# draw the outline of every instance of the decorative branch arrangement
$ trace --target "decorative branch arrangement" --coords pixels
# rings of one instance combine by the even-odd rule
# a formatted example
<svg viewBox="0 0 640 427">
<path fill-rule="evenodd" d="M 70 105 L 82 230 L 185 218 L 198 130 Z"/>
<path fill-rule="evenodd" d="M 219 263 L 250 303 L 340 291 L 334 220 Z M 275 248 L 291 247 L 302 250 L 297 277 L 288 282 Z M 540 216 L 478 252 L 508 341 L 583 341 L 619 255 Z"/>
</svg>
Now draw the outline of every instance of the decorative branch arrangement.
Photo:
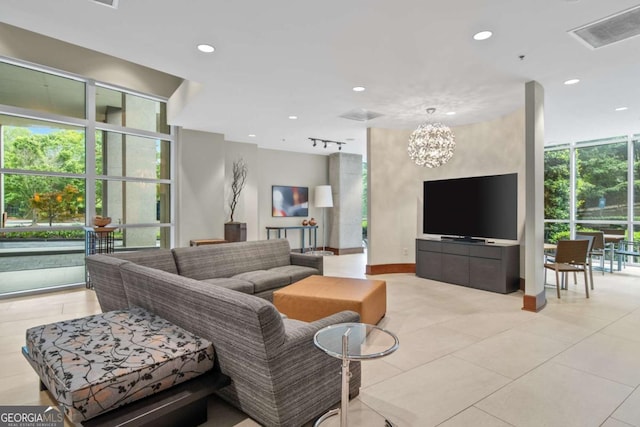
<svg viewBox="0 0 640 427">
<path fill-rule="evenodd" d="M 245 186 L 248 169 L 246 164 L 242 158 L 241 158 L 233 162 L 233 179 L 231 187 L 232 193 L 230 203 L 230 222 L 233 223 L 234 221 L 234 215 L 237 205 L 239 198 L 241 192 Z"/>
</svg>

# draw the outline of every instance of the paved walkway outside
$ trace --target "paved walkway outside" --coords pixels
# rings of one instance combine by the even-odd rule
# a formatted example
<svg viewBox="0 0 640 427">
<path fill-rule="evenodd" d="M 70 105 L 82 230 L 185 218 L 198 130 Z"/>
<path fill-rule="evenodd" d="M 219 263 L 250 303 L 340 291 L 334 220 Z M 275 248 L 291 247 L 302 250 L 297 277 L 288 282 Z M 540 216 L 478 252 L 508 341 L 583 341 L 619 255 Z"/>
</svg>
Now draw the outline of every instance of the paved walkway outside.
<svg viewBox="0 0 640 427">
<path fill-rule="evenodd" d="M 3 294 L 72 284 L 85 283 L 85 276 L 84 260 L 85 254 L 85 244 L 83 240 L 55 241 L 6 241 L 0 241 L 0 296 Z"/>
</svg>

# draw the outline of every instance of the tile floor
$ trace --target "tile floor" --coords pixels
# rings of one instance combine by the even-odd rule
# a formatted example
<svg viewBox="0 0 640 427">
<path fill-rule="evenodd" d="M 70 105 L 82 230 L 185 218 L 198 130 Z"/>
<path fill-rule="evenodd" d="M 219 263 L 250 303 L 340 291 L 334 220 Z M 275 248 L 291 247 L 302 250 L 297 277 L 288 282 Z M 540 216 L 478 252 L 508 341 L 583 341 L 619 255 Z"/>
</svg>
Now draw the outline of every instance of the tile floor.
<svg viewBox="0 0 640 427">
<path fill-rule="evenodd" d="M 588 301 L 584 296 L 584 286 L 580 279 L 557 299 L 553 287 L 547 289 L 548 306 L 538 314 L 522 311 L 522 293 L 502 295 L 416 278 L 413 274 L 393 274 L 374 276 L 387 281 L 388 313 L 379 325 L 396 333 L 400 340 L 400 349 L 389 357 L 362 363 L 363 381 L 360 396 L 350 403 L 350 421 L 352 426 L 384 425 L 384 416 L 398 426 L 559 426 L 602 426 L 607 427 L 640 426 L 640 268 L 627 268 L 621 272 L 595 275 L 595 290 Z M 94 313 L 99 310 L 93 291 L 80 290 L 0 301 L 0 404 L 50 404 L 46 393 L 38 393 L 37 378 L 19 353 L 26 327 Z M 210 420 L 204 425 L 209 427 L 252 426 L 259 425 L 240 412 L 214 398 L 210 402 Z M 325 274 L 364 278 L 365 257 L 361 255 L 344 255 L 325 259 Z M 324 426 L 338 426 L 338 420 L 334 416 Z"/>
</svg>

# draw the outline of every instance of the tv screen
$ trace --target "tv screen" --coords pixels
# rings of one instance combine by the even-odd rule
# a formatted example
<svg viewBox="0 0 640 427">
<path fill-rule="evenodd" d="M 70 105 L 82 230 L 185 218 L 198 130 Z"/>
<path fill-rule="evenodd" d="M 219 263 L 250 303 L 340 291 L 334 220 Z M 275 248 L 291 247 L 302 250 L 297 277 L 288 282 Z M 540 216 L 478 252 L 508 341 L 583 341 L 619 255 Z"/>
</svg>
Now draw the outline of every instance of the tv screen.
<svg viewBox="0 0 640 427">
<path fill-rule="evenodd" d="M 510 240 L 517 240 L 517 208 L 518 202 L 517 173 L 510 174 L 429 181 L 424 182 L 424 198 L 423 233 L 428 234 L 438 234 L 448 236 L 490 238 Z"/>
<path fill-rule="evenodd" d="M 272 216 L 277 217 L 304 217 L 308 216 L 308 187 L 284 186 L 273 185 L 272 188 Z"/>
</svg>

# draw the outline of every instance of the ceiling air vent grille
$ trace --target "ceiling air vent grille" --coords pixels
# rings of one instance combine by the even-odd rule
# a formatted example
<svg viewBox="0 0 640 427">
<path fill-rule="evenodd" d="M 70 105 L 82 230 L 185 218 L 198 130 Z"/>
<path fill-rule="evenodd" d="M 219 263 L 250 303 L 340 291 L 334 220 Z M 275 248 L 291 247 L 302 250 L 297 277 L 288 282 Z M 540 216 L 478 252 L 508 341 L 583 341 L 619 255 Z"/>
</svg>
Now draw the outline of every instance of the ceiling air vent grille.
<svg viewBox="0 0 640 427">
<path fill-rule="evenodd" d="M 370 111 L 363 109 L 354 109 L 343 114 L 339 116 L 339 117 L 351 120 L 358 121 L 362 122 L 371 120 L 382 116 L 382 114 Z"/>
<path fill-rule="evenodd" d="M 596 49 L 636 36 L 640 34 L 640 5 L 575 29 L 569 31 L 571 33 L 592 48 Z"/>
<path fill-rule="evenodd" d="M 93 1 L 95 3 L 107 6 L 112 8 L 117 9 L 119 0 L 90 0 Z"/>
</svg>

